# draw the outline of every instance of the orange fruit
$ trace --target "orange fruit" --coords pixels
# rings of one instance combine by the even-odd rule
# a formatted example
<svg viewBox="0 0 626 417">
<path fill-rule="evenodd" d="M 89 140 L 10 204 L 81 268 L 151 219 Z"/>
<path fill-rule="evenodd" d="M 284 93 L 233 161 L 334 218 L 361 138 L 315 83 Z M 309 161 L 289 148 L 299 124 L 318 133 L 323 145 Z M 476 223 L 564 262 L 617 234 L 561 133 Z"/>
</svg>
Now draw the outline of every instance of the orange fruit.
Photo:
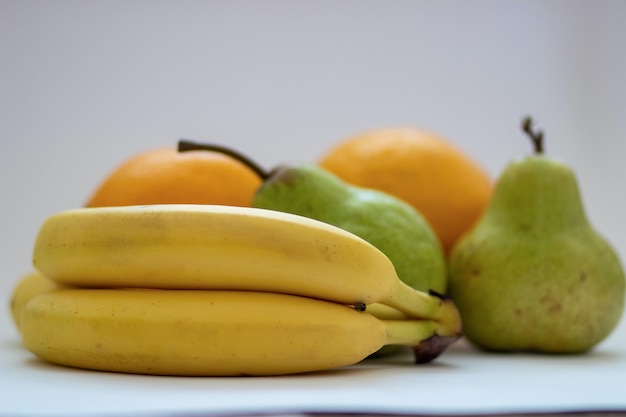
<svg viewBox="0 0 626 417">
<path fill-rule="evenodd" d="M 86 204 L 87 207 L 159 204 L 207 204 L 241 206 L 251 206 L 254 193 L 261 184 L 261 178 L 242 163 L 220 152 L 196 151 L 178 152 L 175 147 L 165 147 L 145 151 L 133 156 L 114 169 L 97 188 Z"/>
<path fill-rule="evenodd" d="M 423 215 L 439 238 L 447 254 L 458 238 L 470 228 L 485 210 L 491 196 L 493 184 L 487 172 L 461 150 L 446 139 L 434 133 L 410 127 L 380 129 L 364 132 L 348 138 L 332 148 L 318 161 L 319 165 L 351 184 L 379 190 L 395 196 L 408 202 Z"/>
</svg>

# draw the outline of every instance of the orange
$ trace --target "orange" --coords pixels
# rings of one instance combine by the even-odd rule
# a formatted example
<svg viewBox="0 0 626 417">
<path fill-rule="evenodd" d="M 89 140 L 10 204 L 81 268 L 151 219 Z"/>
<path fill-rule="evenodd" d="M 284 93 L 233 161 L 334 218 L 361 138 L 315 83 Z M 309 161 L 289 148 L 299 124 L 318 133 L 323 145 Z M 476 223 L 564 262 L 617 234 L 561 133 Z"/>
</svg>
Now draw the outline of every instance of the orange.
<svg viewBox="0 0 626 417">
<path fill-rule="evenodd" d="M 329 150 L 319 161 L 319 165 L 351 184 L 379 190 L 395 196 L 408 202 L 423 215 L 439 238 L 447 254 L 458 238 L 470 228 L 485 210 L 491 196 L 493 184 L 487 172 L 461 150 L 446 139 L 434 133 L 410 127 L 380 129 L 364 132 L 348 138 Z"/>
<path fill-rule="evenodd" d="M 87 207 L 185 203 L 190 204 L 207 204 L 241 206 L 250 206 L 255 192 L 261 183 L 260 177 L 242 163 L 222 153 L 209 151 L 196 151 L 178 152 L 174 146 L 149 150 L 133 156 L 114 169 L 95 191 L 86 204 Z"/>
</svg>

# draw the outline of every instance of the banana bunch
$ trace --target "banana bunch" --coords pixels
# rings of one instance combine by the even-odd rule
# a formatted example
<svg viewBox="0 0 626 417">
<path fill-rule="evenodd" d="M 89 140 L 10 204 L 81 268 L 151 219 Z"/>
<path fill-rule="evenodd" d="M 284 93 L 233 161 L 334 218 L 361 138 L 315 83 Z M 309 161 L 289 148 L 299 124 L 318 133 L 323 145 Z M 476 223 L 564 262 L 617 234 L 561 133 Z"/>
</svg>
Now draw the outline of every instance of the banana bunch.
<svg viewBox="0 0 626 417">
<path fill-rule="evenodd" d="M 82 208 L 57 213 L 45 220 L 36 239 L 33 256 L 34 271 L 24 276 L 14 290 L 11 309 L 25 347 L 43 360 L 63 365 L 97 370 L 160 375 L 280 375 L 329 369 L 356 364 L 386 345 L 412 345 L 418 364 L 434 359 L 461 335 L 461 319 L 455 304 L 445 296 L 420 292 L 401 282 L 388 258 L 371 244 L 342 229 L 308 218 L 276 211 L 253 208 L 193 205 L 153 205 L 124 207 Z"/>
</svg>

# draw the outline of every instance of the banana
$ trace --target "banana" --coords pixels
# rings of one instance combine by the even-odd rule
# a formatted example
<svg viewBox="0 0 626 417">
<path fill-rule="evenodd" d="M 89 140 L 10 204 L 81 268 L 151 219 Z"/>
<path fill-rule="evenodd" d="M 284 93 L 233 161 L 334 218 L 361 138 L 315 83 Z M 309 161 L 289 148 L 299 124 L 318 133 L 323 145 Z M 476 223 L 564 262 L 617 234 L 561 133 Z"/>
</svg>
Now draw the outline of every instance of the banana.
<svg viewBox="0 0 626 417">
<path fill-rule="evenodd" d="M 460 314 L 451 299 L 435 293 L 428 294 L 411 288 L 399 279 L 390 260 L 379 250 L 358 236 L 328 224 L 298 215 L 256 208 L 196 205 L 153 205 L 73 209 L 50 216 L 41 227 L 35 243 L 33 258 L 34 266 L 44 275 L 61 284 L 91 287 L 127 287 L 173 289 L 193 289 L 262 291 L 297 295 L 331 301 L 361 308 L 374 302 L 392 307 L 409 318 L 438 321 L 446 335 L 461 334 Z"/>
<path fill-rule="evenodd" d="M 23 345 L 43 360 L 62 365 L 94 370 L 161 375 L 217 376 L 240 375 L 280 375 L 325 370 L 356 364 L 385 345 L 392 344 L 412 345 L 416 348 L 441 331 L 440 326 L 433 320 L 382 321 L 369 314 L 341 304 L 298 296 L 263 292 L 129 289 L 63 289 L 41 295 L 31 300 L 23 309 L 21 326 Z"/>
<path fill-rule="evenodd" d="M 367 312 L 382 320 L 407 320 L 410 318 L 400 311 L 396 309 L 383 304 L 377 303 L 373 303 L 367 306 Z"/>
<path fill-rule="evenodd" d="M 11 295 L 10 308 L 12 319 L 14 324 L 19 331 L 20 327 L 20 321 L 21 311 L 25 304 L 38 295 L 56 290 L 65 286 L 58 284 L 44 276 L 40 273 L 36 271 L 30 271 L 22 276 L 14 287 Z"/>
<path fill-rule="evenodd" d="M 66 288 L 79 288 L 65 285 L 59 284 L 51 280 L 36 270 L 31 270 L 20 278 L 14 288 L 11 296 L 10 309 L 15 326 L 19 329 L 19 317 L 22 309 L 26 303 L 36 296 L 45 293 Z M 401 312 L 391 307 L 377 303 L 373 303 L 367 306 L 367 312 L 377 318 L 384 320 L 408 320 L 409 318 Z"/>
</svg>

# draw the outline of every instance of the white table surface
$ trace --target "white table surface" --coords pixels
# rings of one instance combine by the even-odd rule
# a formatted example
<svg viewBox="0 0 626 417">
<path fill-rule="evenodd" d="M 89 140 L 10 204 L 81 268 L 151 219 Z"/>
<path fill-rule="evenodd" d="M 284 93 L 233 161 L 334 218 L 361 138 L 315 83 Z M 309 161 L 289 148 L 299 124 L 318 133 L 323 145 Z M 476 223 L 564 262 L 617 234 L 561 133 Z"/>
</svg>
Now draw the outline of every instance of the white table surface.
<svg viewBox="0 0 626 417">
<path fill-rule="evenodd" d="M 78 370 L 43 363 L 21 347 L 18 334 L 7 319 L 3 317 L 0 344 L 0 416 L 208 416 L 220 414 L 276 414 L 339 413 L 449 415 L 524 413 L 566 413 L 600 411 L 626 414 L 626 325 L 623 319 L 617 330 L 593 351 L 585 355 L 563 356 L 520 354 L 490 354 L 478 351 L 462 341 L 454 345 L 433 363 L 417 366 L 411 364 L 409 353 L 384 360 L 375 360 L 347 368 L 311 374 L 279 377 L 238 377 L 226 378 L 141 376 Z"/>
</svg>

